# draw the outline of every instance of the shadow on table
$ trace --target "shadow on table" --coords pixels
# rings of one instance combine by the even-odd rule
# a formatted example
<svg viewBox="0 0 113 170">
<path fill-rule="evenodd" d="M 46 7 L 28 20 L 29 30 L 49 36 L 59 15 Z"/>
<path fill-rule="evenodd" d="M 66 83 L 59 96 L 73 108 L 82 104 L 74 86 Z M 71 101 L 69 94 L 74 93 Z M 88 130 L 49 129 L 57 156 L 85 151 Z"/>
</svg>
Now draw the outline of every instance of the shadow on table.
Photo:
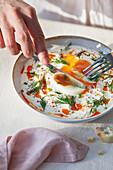
<svg viewBox="0 0 113 170">
<path fill-rule="evenodd" d="M 83 144 L 87 145 L 89 148 L 89 150 L 86 156 L 83 160 L 77 162 L 71 163 L 51 163 L 51 164 L 46 162 L 39 167 L 40 170 L 47 170 L 45 169 L 49 170 L 50 167 L 51 170 L 53 169 L 51 168 L 56 169 L 55 167 L 57 167 L 58 170 L 62 170 L 62 168 L 66 170 L 71 169 L 71 167 L 73 167 L 72 170 L 75 166 L 77 169 L 81 169 L 81 166 L 83 169 L 83 164 L 85 166 L 85 165 L 88 161 L 92 162 L 97 159 L 97 156 L 100 148 L 101 151 L 102 146 L 98 145 L 99 142 L 103 143 L 97 138 L 96 133 L 95 133 L 93 128 L 76 127 L 65 127 L 67 128 L 63 128 L 57 129 L 57 132 L 61 134 L 65 135 L 73 139 L 78 141 Z M 96 139 L 94 143 L 89 143 L 88 141 L 88 137 L 95 137 L 95 139 Z M 85 168 L 84 169 L 86 170 Z"/>
<path fill-rule="evenodd" d="M 64 128 L 60 128 L 56 130 L 59 133 L 67 136 L 73 139 L 78 141 L 83 144 L 87 145 L 89 148 L 89 150 L 86 156 L 83 160 L 77 162 L 69 163 L 50 163 L 46 162 L 41 165 L 37 170 L 51 170 L 55 169 L 59 170 L 66 169 L 64 170 L 75 169 L 82 169 L 87 170 L 89 166 L 88 165 L 90 162 L 90 165 L 94 165 L 94 162 L 98 164 L 100 160 L 100 155 L 99 157 L 98 153 L 103 151 L 105 153 L 104 156 L 105 160 L 107 156 L 110 152 L 111 149 L 107 143 L 103 143 L 97 135 L 94 129 L 95 128 L 97 124 L 92 124 L 92 125 L 88 123 L 81 124 L 81 123 L 76 125 L 79 125 L 77 126 L 72 126 L 71 124 L 68 126 Z M 95 142 L 93 143 L 89 143 L 88 140 L 89 137 L 93 137 L 95 138 Z"/>
<path fill-rule="evenodd" d="M 105 145 L 100 139 L 97 135 L 94 129 L 94 126 L 88 128 L 86 127 L 70 127 L 58 129 L 57 131 L 62 134 L 74 139 L 88 146 L 89 148 L 89 150 L 84 160 L 82 161 L 77 162 L 80 163 L 88 161 L 93 161 L 97 159 L 98 153 L 98 152 L 105 151 Z M 95 142 L 91 143 L 88 142 L 88 138 L 90 137 L 94 137 L 95 138 Z"/>
</svg>

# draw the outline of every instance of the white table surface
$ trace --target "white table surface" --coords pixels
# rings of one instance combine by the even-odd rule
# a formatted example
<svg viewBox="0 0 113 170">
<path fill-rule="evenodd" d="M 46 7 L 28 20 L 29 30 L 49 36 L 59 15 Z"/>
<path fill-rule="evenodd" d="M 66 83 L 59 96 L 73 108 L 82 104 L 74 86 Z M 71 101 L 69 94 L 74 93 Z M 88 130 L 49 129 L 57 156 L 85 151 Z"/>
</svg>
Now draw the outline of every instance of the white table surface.
<svg viewBox="0 0 113 170">
<path fill-rule="evenodd" d="M 0 142 L 8 136 L 14 134 L 20 130 L 27 128 L 36 127 L 43 127 L 58 131 L 59 133 L 64 134 L 77 140 L 89 146 L 89 150 L 87 155 L 84 160 L 76 163 L 44 163 L 37 169 L 42 170 L 75 170 L 73 169 L 82 170 L 113 170 L 113 144 L 102 143 L 95 133 L 94 128 L 97 126 L 108 126 L 113 128 L 113 110 L 104 116 L 94 121 L 87 123 L 71 124 L 67 124 L 53 121 L 45 117 L 39 115 L 26 105 L 21 100 L 16 93 L 12 81 L 12 72 L 13 66 L 18 56 L 11 56 L 9 52 L 5 48 L 0 51 Z M 75 25 L 74 24 L 57 22 L 45 20 L 39 20 L 45 34 L 46 38 L 51 36 L 62 35 L 73 35 L 82 36 L 94 39 L 99 41 L 113 48 L 113 30 L 107 30 L 90 27 Z M 87 141 L 88 137 L 95 137 L 96 141 L 93 143 L 88 143 Z M 99 156 L 97 153 L 101 151 L 105 152 L 103 156 Z"/>
</svg>

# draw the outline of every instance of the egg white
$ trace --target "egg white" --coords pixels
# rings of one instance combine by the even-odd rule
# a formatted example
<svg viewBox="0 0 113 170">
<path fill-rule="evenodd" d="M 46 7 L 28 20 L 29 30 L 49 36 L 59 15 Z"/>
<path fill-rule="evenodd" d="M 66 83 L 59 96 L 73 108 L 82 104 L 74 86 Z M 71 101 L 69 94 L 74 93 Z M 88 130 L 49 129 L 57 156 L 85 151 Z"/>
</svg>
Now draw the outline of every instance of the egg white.
<svg viewBox="0 0 113 170">
<path fill-rule="evenodd" d="M 80 85 L 83 87 L 78 87 L 78 83 L 77 85 L 78 81 L 74 79 L 70 79 L 72 83 L 73 84 L 76 86 L 72 86 L 70 85 L 64 86 L 61 84 L 59 84 L 55 81 L 54 76 L 57 74 L 59 74 L 60 73 L 57 73 L 55 74 L 50 76 L 50 83 L 52 87 L 53 85 L 55 89 L 60 92 L 66 95 L 75 95 L 79 94 L 83 92 L 85 88 L 85 87 L 80 81 Z M 62 74 L 61 72 L 60 75 L 61 74 Z"/>
</svg>

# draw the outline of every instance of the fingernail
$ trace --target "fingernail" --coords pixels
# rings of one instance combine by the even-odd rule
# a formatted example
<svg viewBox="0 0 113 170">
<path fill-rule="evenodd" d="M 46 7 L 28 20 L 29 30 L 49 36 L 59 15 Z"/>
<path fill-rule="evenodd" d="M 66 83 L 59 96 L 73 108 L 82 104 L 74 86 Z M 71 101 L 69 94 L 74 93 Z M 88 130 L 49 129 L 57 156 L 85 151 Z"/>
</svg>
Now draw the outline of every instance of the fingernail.
<svg viewBox="0 0 113 170">
<path fill-rule="evenodd" d="M 49 58 L 46 58 L 40 62 L 42 62 L 42 64 L 47 65 L 49 64 Z"/>
</svg>

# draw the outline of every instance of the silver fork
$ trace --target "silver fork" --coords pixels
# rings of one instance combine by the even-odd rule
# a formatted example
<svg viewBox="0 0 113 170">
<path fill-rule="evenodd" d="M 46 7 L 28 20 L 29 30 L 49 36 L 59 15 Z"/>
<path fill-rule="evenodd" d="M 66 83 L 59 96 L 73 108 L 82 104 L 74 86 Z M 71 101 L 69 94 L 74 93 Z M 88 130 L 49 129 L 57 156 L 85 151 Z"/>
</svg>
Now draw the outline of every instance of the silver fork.
<svg viewBox="0 0 113 170">
<path fill-rule="evenodd" d="M 101 58 L 96 61 L 85 69 L 84 68 L 83 72 L 87 77 L 92 79 L 102 74 L 107 71 L 113 67 L 113 57 L 110 52 L 109 54 L 108 52 L 108 54 Z M 104 65 L 101 67 L 99 66 Z M 94 66 L 96 67 L 93 67 Z"/>
</svg>

